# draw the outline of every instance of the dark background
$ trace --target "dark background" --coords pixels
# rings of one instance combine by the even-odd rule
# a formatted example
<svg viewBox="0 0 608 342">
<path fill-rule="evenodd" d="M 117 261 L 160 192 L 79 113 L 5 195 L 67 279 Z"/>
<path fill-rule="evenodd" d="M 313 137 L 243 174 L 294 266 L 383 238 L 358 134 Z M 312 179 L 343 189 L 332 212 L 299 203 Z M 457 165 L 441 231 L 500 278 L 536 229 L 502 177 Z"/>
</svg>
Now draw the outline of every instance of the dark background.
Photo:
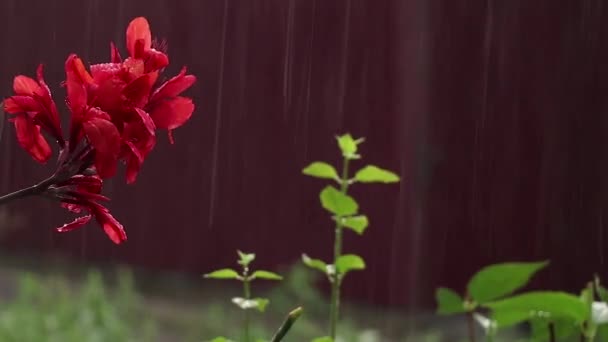
<svg viewBox="0 0 608 342">
<path fill-rule="evenodd" d="M 0 89 L 4 97 L 11 94 L 11 79 L 17 74 L 33 75 L 39 62 L 45 64 L 47 78 L 59 107 L 63 110 L 63 62 L 72 51 L 92 63 L 109 61 L 109 41 L 115 41 L 125 56 L 124 31 L 133 16 L 147 16 L 154 36 L 168 40 L 171 65 L 166 76 L 173 76 L 184 64 L 199 80 L 189 92 L 198 108 L 186 126 L 175 131 L 176 145 L 170 146 L 163 134 L 134 186 L 125 186 L 123 174 L 107 183 L 104 191 L 110 197 L 113 214 L 126 226 L 129 241 L 115 247 L 94 224 L 71 234 L 55 234 L 52 228 L 72 218 L 55 204 L 41 199 L 24 200 L 9 207 L 10 214 L 25 215 L 21 229 L 4 229 L 0 241 L 3 251 L 62 253 L 79 261 L 118 262 L 195 274 L 233 264 L 235 249 L 258 252 L 259 267 L 275 267 L 297 261 L 302 252 L 329 260 L 333 230 L 328 216 L 318 205 L 318 192 L 326 183 L 300 175 L 302 167 L 315 159 L 339 163 L 334 134 L 347 132 L 368 138 L 362 149 L 364 161 L 398 171 L 404 182 L 395 186 L 355 186 L 353 193 L 372 222 L 364 237 L 346 234 L 345 250 L 365 256 L 369 270 L 349 276 L 345 294 L 358 300 L 412 308 L 431 304 L 433 289 L 440 284 L 462 289 L 471 272 L 488 263 L 497 261 L 551 259 L 553 265 L 540 276 L 539 283 L 550 288 L 578 289 L 595 272 L 605 275 L 604 215 L 607 211 L 606 115 L 608 76 L 607 5 L 601 0 L 543 1 L 337 0 L 263 0 L 29 1 L 5 0 L 0 3 Z M 0 150 L 0 193 L 31 185 L 51 173 L 53 165 L 39 166 L 17 145 L 11 125 L 5 125 Z"/>
</svg>

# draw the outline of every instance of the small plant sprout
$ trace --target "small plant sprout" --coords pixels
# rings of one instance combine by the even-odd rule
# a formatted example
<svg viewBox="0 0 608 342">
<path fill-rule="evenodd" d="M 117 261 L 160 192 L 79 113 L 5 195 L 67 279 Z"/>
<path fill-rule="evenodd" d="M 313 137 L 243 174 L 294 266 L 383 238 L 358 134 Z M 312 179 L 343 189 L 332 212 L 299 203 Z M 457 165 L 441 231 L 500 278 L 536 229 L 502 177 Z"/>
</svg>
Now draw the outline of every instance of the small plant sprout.
<svg viewBox="0 0 608 342">
<path fill-rule="evenodd" d="M 243 336 L 243 342 L 252 342 L 250 334 L 250 318 L 249 313 L 251 309 L 255 309 L 263 313 L 270 301 L 265 298 L 252 298 L 251 289 L 251 282 L 256 279 L 275 280 L 282 280 L 281 276 L 273 272 L 262 270 L 257 270 L 251 273 L 250 265 L 255 259 L 255 254 L 237 251 L 239 259 L 236 261 L 242 268 L 240 273 L 233 269 L 228 268 L 220 269 L 204 275 L 205 278 L 216 279 L 229 279 L 241 281 L 243 284 L 243 297 L 236 297 L 232 299 L 232 302 L 244 311 Z M 218 341 L 223 341 L 221 336 Z"/>
<path fill-rule="evenodd" d="M 338 146 L 341 151 L 343 161 L 341 174 L 330 164 L 318 161 L 312 163 L 302 170 L 303 174 L 314 177 L 331 180 L 337 183 L 338 189 L 332 185 L 326 186 L 320 193 L 320 201 L 323 208 L 330 212 L 335 223 L 334 258 L 331 264 L 318 259 L 313 259 L 304 254 L 302 258 L 304 264 L 325 274 L 331 284 L 331 296 L 329 326 L 329 336 L 321 338 L 317 341 L 331 341 L 336 339 L 336 329 L 339 318 L 340 296 L 340 287 L 345 275 L 350 271 L 361 270 L 365 269 L 365 263 L 362 257 L 354 254 L 342 254 L 342 234 L 344 227 L 360 235 L 364 233 L 369 224 L 368 218 L 359 212 L 359 206 L 355 199 L 347 194 L 348 187 L 355 183 L 394 183 L 399 182 L 399 177 L 392 172 L 373 165 L 367 165 L 356 172 L 352 179 L 349 175 L 350 162 L 362 158 L 358 151 L 358 147 L 364 140 L 363 138 L 355 139 L 348 133 L 337 137 Z"/>
</svg>

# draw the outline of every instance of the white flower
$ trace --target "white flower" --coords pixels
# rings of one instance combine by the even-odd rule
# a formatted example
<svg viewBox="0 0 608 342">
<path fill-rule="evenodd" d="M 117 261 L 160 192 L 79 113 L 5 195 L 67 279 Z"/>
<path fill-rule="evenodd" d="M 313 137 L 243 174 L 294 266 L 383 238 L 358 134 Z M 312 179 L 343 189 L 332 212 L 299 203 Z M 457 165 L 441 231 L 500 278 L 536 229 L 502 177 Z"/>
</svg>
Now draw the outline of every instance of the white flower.
<svg viewBox="0 0 608 342">
<path fill-rule="evenodd" d="M 497 326 L 497 325 L 496 321 L 490 319 L 482 315 L 477 313 L 473 313 L 474 318 L 483 329 L 485 331 L 486 335 L 490 334 L 496 330 Z"/>
<path fill-rule="evenodd" d="M 593 302 L 592 305 L 592 321 L 596 324 L 601 324 L 608 323 L 608 304 L 605 302 Z"/>
</svg>

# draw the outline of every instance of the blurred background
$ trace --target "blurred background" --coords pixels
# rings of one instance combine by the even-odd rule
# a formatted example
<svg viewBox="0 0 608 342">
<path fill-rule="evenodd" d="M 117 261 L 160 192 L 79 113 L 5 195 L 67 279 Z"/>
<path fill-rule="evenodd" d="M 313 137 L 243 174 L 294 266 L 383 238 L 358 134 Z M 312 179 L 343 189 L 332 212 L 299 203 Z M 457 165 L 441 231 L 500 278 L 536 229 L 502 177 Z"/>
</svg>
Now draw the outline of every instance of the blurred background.
<svg viewBox="0 0 608 342">
<path fill-rule="evenodd" d="M 0 47 L 0 92 L 9 96 L 14 75 L 34 75 L 37 65 L 44 62 L 47 81 L 67 121 L 62 101 L 65 57 L 74 51 L 90 64 L 109 61 L 109 42 L 113 40 L 125 55 L 125 27 L 135 16 L 147 16 L 154 36 L 167 41 L 171 64 L 165 74 L 172 77 L 184 65 L 199 81 L 188 92 L 198 106 L 190 122 L 175 131 L 175 146 L 162 135 L 134 185 L 126 186 L 122 174 L 104 185 L 104 194 L 112 198 L 111 211 L 125 226 L 129 239 L 125 245 L 114 246 L 94 224 L 69 234 L 56 234 L 53 229 L 72 218 L 54 203 L 41 199 L 26 199 L 0 208 L 0 333 L 3 341 L 36 341 L 55 334 L 57 341 L 84 341 L 95 331 L 91 341 L 198 341 L 230 333 L 241 321 L 228 299 L 239 294 L 239 288 L 199 277 L 208 270 L 235 265 L 237 249 L 258 254 L 255 266 L 285 274 L 282 284 L 261 284 L 258 290 L 272 298 L 269 312 L 259 319 L 258 334 L 269 336 L 289 309 L 303 304 L 310 313 L 288 341 L 302 341 L 324 334 L 326 286 L 298 264 L 302 253 L 329 260 L 333 231 L 328 215 L 319 206 L 318 193 L 326 183 L 301 175 L 301 169 L 313 160 L 340 162 L 334 135 L 348 132 L 367 141 L 361 146 L 364 161 L 397 171 L 403 181 L 397 186 L 354 186 L 353 193 L 372 222 L 364 237 L 345 234 L 345 250 L 365 257 L 368 270 L 351 274 L 343 289 L 347 304 L 344 324 L 353 327 L 346 341 L 442 340 L 432 316 L 434 290 L 438 285 L 461 289 L 474 270 L 491 262 L 550 259 L 553 265 L 540 274 L 534 286 L 577 291 L 595 272 L 606 277 L 604 213 L 608 213 L 605 148 L 607 140 L 608 43 L 607 6 L 600 0 L 459 0 L 332 0 L 138 0 L 5 0 L 0 3 Z M 0 136 L 0 194 L 17 190 L 47 177 L 53 165 L 39 166 L 16 143 L 13 126 L 5 123 Z"/>
</svg>

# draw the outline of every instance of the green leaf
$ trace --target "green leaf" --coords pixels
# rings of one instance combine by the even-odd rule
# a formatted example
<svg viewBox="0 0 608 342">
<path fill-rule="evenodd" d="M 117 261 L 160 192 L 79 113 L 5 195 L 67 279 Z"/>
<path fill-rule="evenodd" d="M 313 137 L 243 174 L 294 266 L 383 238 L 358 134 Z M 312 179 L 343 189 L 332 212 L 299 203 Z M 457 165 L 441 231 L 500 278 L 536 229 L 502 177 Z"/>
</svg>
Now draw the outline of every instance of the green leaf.
<svg viewBox="0 0 608 342">
<path fill-rule="evenodd" d="M 321 337 L 313 339 L 312 342 L 333 342 L 333 339 L 331 337 L 325 336 L 326 337 Z"/>
<path fill-rule="evenodd" d="M 204 275 L 205 278 L 218 279 L 239 279 L 240 275 L 234 270 L 232 269 L 226 268 L 224 269 L 220 269 Z"/>
<path fill-rule="evenodd" d="M 282 276 L 272 272 L 263 270 L 257 270 L 251 275 L 252 279 L 256 279 L 275 280 L 283 280 Z"/>
<path fill-rule="evenodd" d="M 340 149 L 343 153 L 344 154 L 355 154 L 357 151 L 357 144 L 351 135 L 351 134 L 348 133 L 337 137 L 338 144 Z"/>
<path fill-rule="evenodd" d="M 533 315 L 537 313 L 542 316 L 547 316 L 552 319 L 557 318 L 568 318 L 573 320 L 578 323 L 585 321 L 589 315 L 589 311 L 587 305 L 576 296 L 564 292 L 544 291 L 535 291 L 518 295 L 497 301 L 484 304 L 485 307 L 492 309 L 495 313 L 511 311 L 522 312 L 527 312 Z"/>
<path fill-rule="evenodd" d="M 534 318 L 529 321 L 531 330 L 531 341 L 549 341 L 550 339 L 548 326 L 550 321 L 553 324 L 555 335 L 554 337 L 556 341 L 571 341 L 573 340 L 568 338 L 580 334 L 580 328 L 573 320 L 561 318 L 556 319 L 538 318 Z"/>
<path fill-rule="evenodd" d="M 233 341 L 221 336 L 219 337 L 217 337 L 210 341 L 211 342 L 233 342 Z"/>
<path fill-rule="evenodd" d="M 475 274 L 469 282 L 467 288 L 470 295 L 477 303 L 483 303 L 494 300 L 509 294 L 526 285 L 532 276 L 538 271 L 546 266 L 548 262 L 544 261 L 542 262 L 532 262 L 526 263 L 520 262 L 496 264 L 485 267 Z"/>
<path fill-rule="evenodd" d="M 255 298 L 254 300 L 257 304 L 257 308 L 260 312 L 264 312 L 266 308 L 270 302 L 269 299 L 263 298 Z"/>
<path fill-rule="evenodd" d="M 244 253 L 240 251 L 237 250 L 237 253 L 239 257 L 238 263 L 243 266 L 246 267 L 253 261 L 255 260 L 255 254 L 251 253 Z"/>
<path fill-rule="evenodd" d="M 529 320 L 531 316 L 530 312 L 524 311 L 510 311 L 497 311 L 492 313 L 492 319 L 496 322 L 497 328 L 501 329 L 515 325 L 523 322 Z"/>
<path fill-rule="evenodd" d="M 462 313 L 466 311 L 462 297 L 454 291 L 450 289 L 441 287 L 436 290 L 435 296 L 438 304 L 437 313 L 441 315 L 446 315 L 458 313 Z"/>
<path fill-rule="evenodd" d="M 378 167 L 374 165 L 368 165 L 358 171 L 355 175 L 355 180 L 362 183 L 392 183 L 399 182 L 400 178 L 396 174 L 392 172 Z"/>
<path fill-rule="evenodd" d="M 327 274 L 327 264 L 323 261 L 319 259 L 313 259 L 308 256 L 305 254 L 302 255 L 302 260 L 304 264 L 311 268 L 316 269 L 320 271 L 325 274 Z"/>
<path fill-rule="evenodd" d="M 336 268 L 339 273 L 344 274 L 350 271 L 357 270 L 361 270 L 365 269 L 365 262 L 360 256 L 352 254 L 346 254 L 348 255 L 343 255 L 339 257 L 336 261 Z"/>
<path fill-rule="evenodd" d="M 369 222 L 368 218 L 364 215 L 360 215 L 356 216 L 342 217 L 342 224 L 343 226 L 351 229 L 357 233 L 357 234 L 362 235 L 368 226 Z"/>
<path fill-rule="evenodd" d="M 324 208 L 334 214 L 340 216 L 345 216 L 352 215 L 356 214 L 358 209 L 358 205 L 355 200 L 351 197 L 344 194 L 332 186 L 327 186 L 321 191 L 320 196 L 320 200 L 323 207 Z"/>
<path fill-rule="evenodd" d="M 302 170 L 303 174 L 314 177 L 328 179 L 332 179 L 339 180 L 340 178 L 337 172 L 333 166 L 327 163 L 323 162 L 313 162 Z"/>
</svg>

